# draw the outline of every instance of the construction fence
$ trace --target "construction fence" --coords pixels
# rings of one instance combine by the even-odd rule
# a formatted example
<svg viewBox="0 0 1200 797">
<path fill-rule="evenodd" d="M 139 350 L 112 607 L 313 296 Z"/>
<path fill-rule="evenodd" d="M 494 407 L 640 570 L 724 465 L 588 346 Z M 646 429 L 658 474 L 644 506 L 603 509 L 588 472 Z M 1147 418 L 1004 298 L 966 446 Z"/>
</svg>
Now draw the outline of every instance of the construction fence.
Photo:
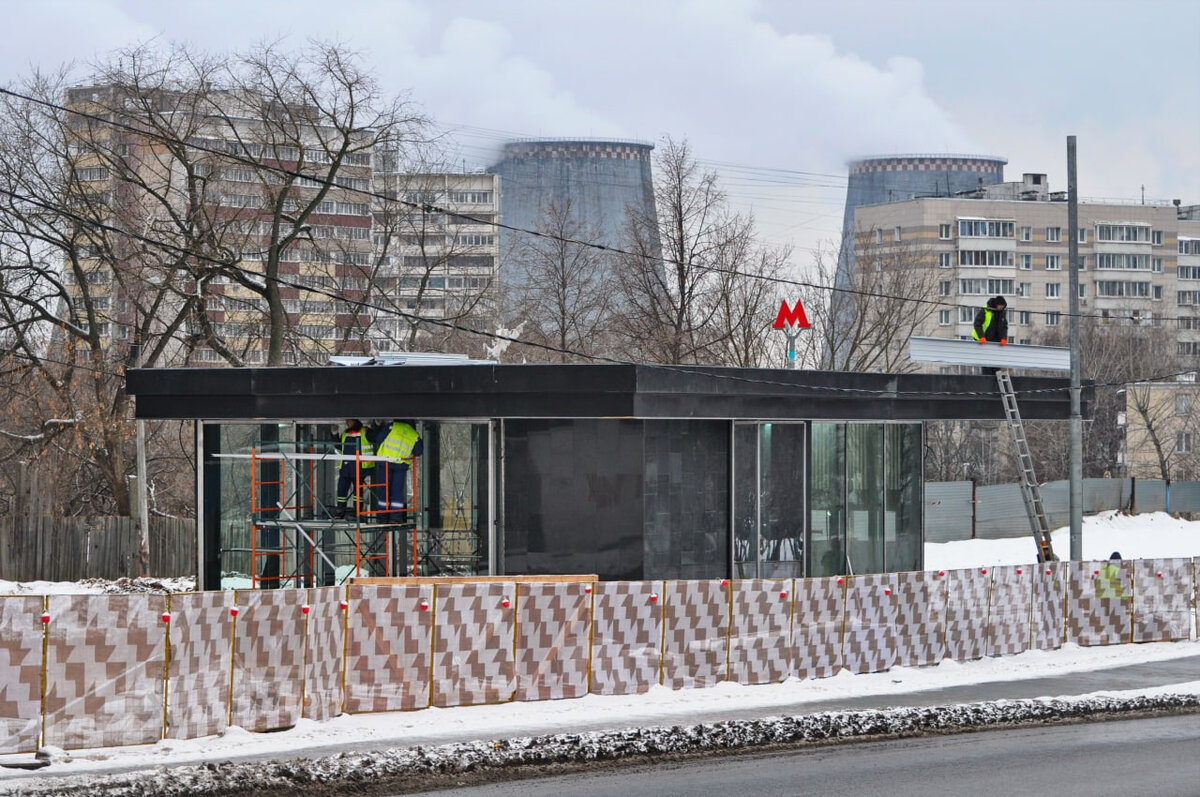
<svg viewBox="0 0 1200 797">
<path fill-rule="evenodd" d="M 251 731 L 267 731 L 336 715 L 644 692 L 657 684 L 677 689 L 709 687 L 723 681 L 754 684 L 830 676 L 844 669 L 857 674 L 1060 647 L 1066 641 L 1086 646 L 1194 639 L 1198 559 L 1124 560 L 1114 597 L 1097 597 L 1103 562 L 1070 562 L 933 572 L 914 572 L 811 579 L 623 582 L 502 580 L 173 594 L 13 596 L 0 598 L 0 753 L 32 751 L 45 744 L 70 749 L 151 743 L 163 738 L 196 738 L 236 725 Z"/>
<path fill-rule="evenodd" d="M 925 543 L 938 543 L 971 539 L 993 539 L 1030 536 L 1031 531 L 1020 487 L 1017 483 L 980 486 L 971 481 L 925 483 L 924 526 Z M 1200 482 L 1182 482 L 1129 478 L 1089 478 L 1082 481 L 1082 514 L 1087 515 L 1113 510 L 1131 513 L 1164 512 L 1189 515 L 1200 513 Z M 1049 527 L 1055 529 L 1069 525 L 1069 481 L 1063 480 L 1043 483 L 1040 489 Z"/>
</svg>

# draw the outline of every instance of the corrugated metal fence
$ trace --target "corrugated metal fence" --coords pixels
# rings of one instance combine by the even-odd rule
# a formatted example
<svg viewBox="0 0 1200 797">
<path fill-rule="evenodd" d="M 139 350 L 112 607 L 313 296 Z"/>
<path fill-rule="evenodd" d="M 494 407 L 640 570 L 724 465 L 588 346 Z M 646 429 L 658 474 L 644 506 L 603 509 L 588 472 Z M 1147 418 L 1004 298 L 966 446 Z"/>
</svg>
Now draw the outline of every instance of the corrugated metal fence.
<svg viewBox="0 0 1200 797">
<path fill-rule="evenodd" d="M 1027 536 L 1030 530 L 1019 484 L 978 486 L 969 481 L 926 482 L 924 523 L 925 541 L 936 543 L 972 539 L 995 539 Z M 1162 480 L 1094 478 L 1083 480 L 1083 514 L 1093 514 L 1108 510 L 1118 510 L 1136 514 L 1146 512 L 1200 513 L 1200 482 L 1167 482 Z M 1041 484 L 1043 502 L 1050 528 L 1059 528 L 1069 524 L 1069 482 L 1064 480 Z"/>
</svg>

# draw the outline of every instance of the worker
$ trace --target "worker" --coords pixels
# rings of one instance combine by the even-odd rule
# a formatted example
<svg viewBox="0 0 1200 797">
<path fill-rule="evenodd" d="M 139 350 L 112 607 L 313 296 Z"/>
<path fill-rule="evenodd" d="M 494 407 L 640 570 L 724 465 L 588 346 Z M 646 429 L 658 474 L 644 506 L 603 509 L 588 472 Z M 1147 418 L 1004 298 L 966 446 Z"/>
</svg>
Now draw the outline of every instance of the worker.
<svg viewBox="0 0 1200 797">
<path fill-rule="evenodd" d="M 975 315 L 973 327 L 973 336 L 981 345 L 990 342 L 997 342 L 1001 345 L 1007 345 L 1008 325 L 1006 314 L 1006 301 L 1003 296 L 996 296 L 989 299 L 984 307 L 979 309 Z M 993 375 L 1000 369 L 984 367 L 982 372 L 986 375 Z"/>
<path fill-rule="evenodd" d="M 1110 556 L 1108 561 L 1100 570 L 1096 580 L 1096 594 L 1099 599 L 1124 599 L 1128 597 L 1122 580 L 1121 565 L 1121 554 L 1115 550 Z"/>
<path fill-rule="evenodd" d="M 341 434 L 337 450 L 338 454 L 352 459 L 345 459 L 340 462 L 336 492 L 334 517 L 339 519 L 348 517 L 350 499 L 354 495 L 356 507 L 359 499 L 358 493 L 360 484 L 372 482 L 376 461 L 362 458 L 374 456 L 374 446 L 360 419 L 352 419 L 345 420 L 345 428 Z"/>
<path fill-rule="evenodd" d="M 412 423 L 404 420 L 393 420 L 390 427 L 380 427 L 376 434 L 375 449 L 378 456 L 386 459 L 386 478 L 383 493 L 380 497 L 381 521 L 386 522 L 401 522 L 407 507 L 407 486 L 409 470 L 413 458 L 423 453 L 423 442 Z"/>
</svg>

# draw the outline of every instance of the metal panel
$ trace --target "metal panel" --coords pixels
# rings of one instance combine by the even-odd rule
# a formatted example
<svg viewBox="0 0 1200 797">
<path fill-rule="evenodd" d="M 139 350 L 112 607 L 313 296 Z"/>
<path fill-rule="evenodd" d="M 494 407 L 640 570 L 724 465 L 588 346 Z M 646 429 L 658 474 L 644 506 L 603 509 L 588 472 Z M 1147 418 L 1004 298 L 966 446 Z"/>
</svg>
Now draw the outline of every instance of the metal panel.
<svg viewBox="0 0 1200 797">
<path fill-rule="evenodd" d="M 971 481 L 957 481 L 955 482 L 926 482 L 925 489 L 924 537 L 926 543 L 939 543 L 970 539 L 972 534 L 972 497 L 973 489 Z"/>
<path fill-rule="evenodd" d="M 1170 487 L 1170 512 L 1200 512 L 1200 482 L 1173 482 Z"/>
<path fill-rule="evenodd" d="M 1015 484 L 982 486 L 977 489 L 978 510 L 977 515 L 977 536 L 982 539 L 995 539 L 1021 537 L 1029 537 L 1031 554 L 1035 551 L 1031 529 L 1019 485 Z"/>
<path fill-rule="evenodd" d="M 1156 512 L 1167 511 L 1167 499 L 1166 482 L 1160 480 L 1138 479 L 1136 483 L 1134 502 L 1134 510 L 1137 513 Z"/>
<path fill-rule="evenodd" d="M 910 359 L 914 362 L 939 363 L 1020 369 L 1070 371 L 1070 350 L 1066 348 L 1029 345 L 1003 345 L 993 344 L 981 345 L 975 341 L 969 341 L 922 337 L 910 337 Z"/>
</svg>

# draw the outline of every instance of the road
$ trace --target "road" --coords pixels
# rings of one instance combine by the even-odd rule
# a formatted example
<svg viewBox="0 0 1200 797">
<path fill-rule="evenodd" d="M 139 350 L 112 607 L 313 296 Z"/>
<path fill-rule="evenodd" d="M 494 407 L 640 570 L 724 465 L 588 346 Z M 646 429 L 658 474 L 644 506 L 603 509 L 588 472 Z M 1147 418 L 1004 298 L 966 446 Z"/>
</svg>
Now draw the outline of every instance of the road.
<svg viewBox="0 0 1200 797">
<path fill-rule="evenodd" d="M 660 797 L 703 795 L 805 795 L 869 797 L 961 797 L 965 795 L 1004 795 L 1008 797 L 1100 797 L 1104 795 L 1154 795 L 1158 797 L 1196 797 L 1200 792 L 1200 715 L 1184 715 L 849 744 L 752 755 L 717 756 L 638 767 L 613 766 L 571 775 L 432 792 L 440 797 L 516 795 L 523 797 L 587 797 L 649 795 Z"/>
</svg>

